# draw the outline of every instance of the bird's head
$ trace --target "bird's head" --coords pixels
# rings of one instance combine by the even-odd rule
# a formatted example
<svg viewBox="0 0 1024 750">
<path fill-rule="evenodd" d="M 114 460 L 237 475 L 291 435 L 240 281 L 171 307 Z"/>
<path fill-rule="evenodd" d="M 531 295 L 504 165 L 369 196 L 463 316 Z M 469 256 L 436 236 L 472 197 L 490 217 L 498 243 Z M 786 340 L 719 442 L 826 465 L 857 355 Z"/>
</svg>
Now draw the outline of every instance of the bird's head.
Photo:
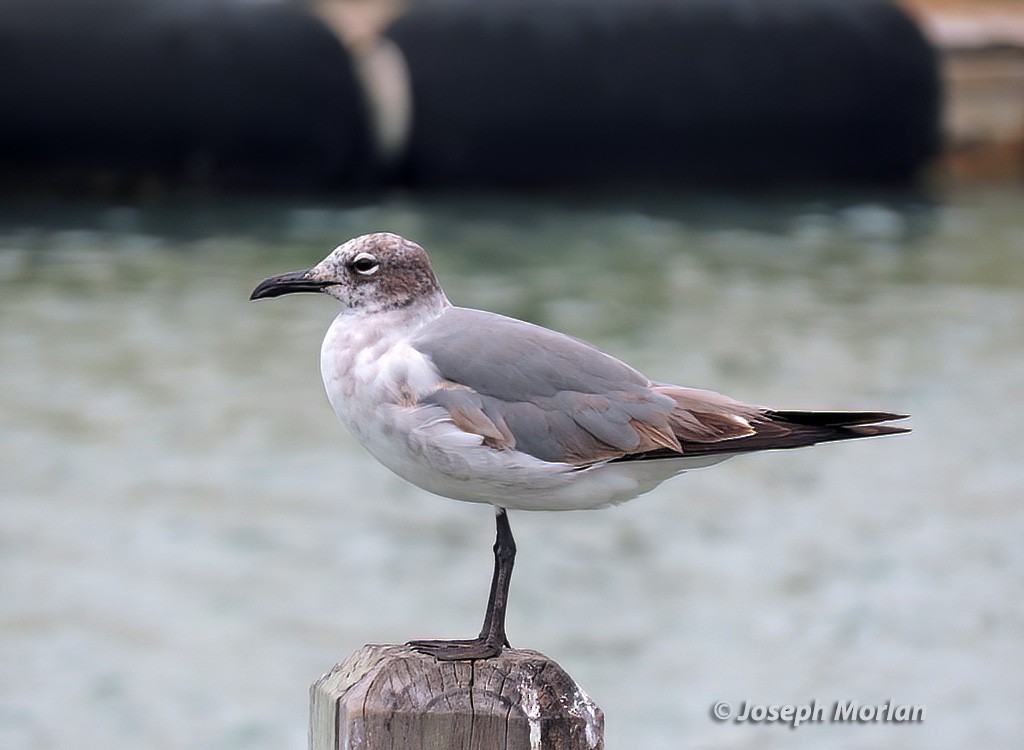
<svg viewBox="0 0 1024 750">
<path fill-rule="evenodd" d="M 444 295 L 437 280 L 426 252 L 419 245 L 396 234 L 381 232 L 356 237 L 335 248 L 328 256 L 312 268 L 273 276 L 263 281 L 253 290 L 250 299 L 255 300 L 302 292 L 323 292 L 339 300 L 348 308 L 370 311 L 386 310 L 412 306 L 420 301 L 444 300 Z"/>
</svg>

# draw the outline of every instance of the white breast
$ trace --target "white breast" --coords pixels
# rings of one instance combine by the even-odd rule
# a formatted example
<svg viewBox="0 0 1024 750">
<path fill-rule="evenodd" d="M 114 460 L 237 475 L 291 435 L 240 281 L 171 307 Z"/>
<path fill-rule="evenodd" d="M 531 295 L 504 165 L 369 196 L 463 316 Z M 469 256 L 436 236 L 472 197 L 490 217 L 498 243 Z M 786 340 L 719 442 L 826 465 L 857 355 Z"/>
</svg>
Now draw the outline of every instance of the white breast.
<svg viewBox="0 0 1024 750">
<path fill-rule="evenodd" d="M 325 336 L 321 350 L 321 371 L 328 398 L 338 416 L 357 435 L 377 419 L 379 410 L 386 405 L 411 406 L 438 387 L 441 379 L 435 367 L 407 342 L 423 321 L 403 310 L 365 316 L 344 312 L 335 319 Z"/>
</svg>

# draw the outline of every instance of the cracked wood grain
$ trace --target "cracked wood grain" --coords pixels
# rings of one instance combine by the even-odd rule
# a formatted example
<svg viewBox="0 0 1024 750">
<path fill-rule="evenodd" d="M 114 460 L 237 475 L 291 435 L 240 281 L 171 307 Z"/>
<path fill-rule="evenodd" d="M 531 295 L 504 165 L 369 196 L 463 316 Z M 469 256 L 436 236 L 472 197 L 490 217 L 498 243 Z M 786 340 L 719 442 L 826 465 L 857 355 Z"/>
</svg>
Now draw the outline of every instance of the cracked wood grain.
<svg viewBox="0 0 1024 750">
<path fill-rule="evenodd" d="M 398 645 L 366 645 L 311 686 L 310 750 L 603 750 L 603 712 L 559 665 L 536 651 L 507 649 L 497 658 L 471 662 L 443 662 Z"/>
</svg>

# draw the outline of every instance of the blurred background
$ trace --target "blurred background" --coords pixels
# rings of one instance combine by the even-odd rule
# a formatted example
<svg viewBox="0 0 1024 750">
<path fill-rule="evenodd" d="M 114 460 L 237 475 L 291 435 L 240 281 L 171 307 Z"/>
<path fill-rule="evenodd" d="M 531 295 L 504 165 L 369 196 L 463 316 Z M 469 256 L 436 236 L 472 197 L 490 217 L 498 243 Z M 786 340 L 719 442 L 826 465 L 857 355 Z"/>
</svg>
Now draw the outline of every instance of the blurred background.
<svg viewBox="0 0 1024 750">
<path fill-rule="evenodd" d="M 607 747 L 1019 748 L 1024 697 L 1024 519 L 1019 429 L 1024 382 L 1024 2 L 825 0 L 501 3 L 238 0 L 0 1 L 0 695 L 0 748 L 304 748 L 309 683 L 364 643 L 474 634 L 490 578 L 491 510 L 429 496 L 374 463 L 334 419 L 319 382 L 319 343 L 336 310 L 326 297 L 248 304 L 250 289 L 268 274 L 309 266 L 351 235 L 396 230 L 427 247 L 452 301 L 524 318 L 589 340 L 657 378 L 783 407 L 909 411 L 913 435 L 740 459 L 675 480 L 640 500 L 599 513 L 511 514 L 519 549 L 509 617 L 510 640 L 559 660 L 605 710 Z M 927 705 L 923 724 L 759 726 L 711 722 L 713 702 L 799 703 L 814 700 Z"/>
</svg>

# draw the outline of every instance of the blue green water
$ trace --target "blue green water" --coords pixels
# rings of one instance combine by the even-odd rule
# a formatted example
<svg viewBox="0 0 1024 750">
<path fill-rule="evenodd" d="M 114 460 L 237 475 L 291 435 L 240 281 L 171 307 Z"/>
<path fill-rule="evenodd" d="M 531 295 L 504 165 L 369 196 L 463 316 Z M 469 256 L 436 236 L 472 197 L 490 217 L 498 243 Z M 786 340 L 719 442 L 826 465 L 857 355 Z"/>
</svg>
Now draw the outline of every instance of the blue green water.
<svg viewBox="0 0 1024 750">
<path fill-rule="evenodd" d="M 638 501 L 605 512 L 511 515 L 519 547 L 508 626 L 512 644 L 544 651 L 574 675 L 606 712 L 608 748 L 1018 747 L 1024 698 L 1024 472 L 1020 434 L 1024 387 L 1024 193 L 996 190 L 933 195 L 711 196 L 684 194 L 511 197 L 449 196 L 303 200 L 168 198 L 141 205 L 8 199 L 0 213 L 0 742 L 3 748 L 304 748 L 308 684 L 363 643 L 473 634 L 478 627 L 490 574 L 490 510 L 427 496 L 379 467 L 334 420 L 318 377 L 318 343 L 335 310 L 326 297 L 247 303 L 250 288 L 270 273 L 308 266 L 349 236 L 380 229 L 402 232 L 428 248 L 452 301 L 520 316 L 592 341 L 658 379 L 720 390 L 741 399 L 784 407 L 892 409 L 913 413 L 914 435 L 740 459 L 677 479 Z M 740 725 L 708 718 L 713 702 L 805 703 L 814 700 L 927 705 L 921 724 Z"/>
</svg>

